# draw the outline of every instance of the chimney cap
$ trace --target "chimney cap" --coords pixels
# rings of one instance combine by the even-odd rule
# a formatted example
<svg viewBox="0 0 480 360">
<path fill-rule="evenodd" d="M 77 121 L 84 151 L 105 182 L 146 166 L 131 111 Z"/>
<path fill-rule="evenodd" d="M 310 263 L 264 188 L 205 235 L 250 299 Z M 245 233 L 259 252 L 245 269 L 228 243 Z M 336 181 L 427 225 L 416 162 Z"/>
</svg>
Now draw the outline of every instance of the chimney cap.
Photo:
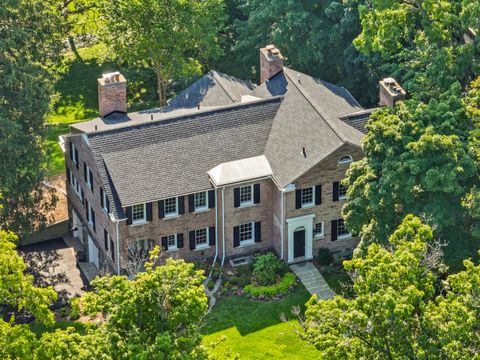
<svg viewBox="0 0 480 360">
<path fill-rule="evenodd" d="M 125 78 L 120 72 L 116 71 L 115 72 L 105 73 L 103 73 L 101 77 L 97 81 L 102 85 L 126 82 Z"/>
<path fill-rule="evenodd" d="M 275 45 L 271 44 L 270 44 L 266 46 L 265 49 L 270 52 L 275 49 L 276 49 Z"/>
</svg>

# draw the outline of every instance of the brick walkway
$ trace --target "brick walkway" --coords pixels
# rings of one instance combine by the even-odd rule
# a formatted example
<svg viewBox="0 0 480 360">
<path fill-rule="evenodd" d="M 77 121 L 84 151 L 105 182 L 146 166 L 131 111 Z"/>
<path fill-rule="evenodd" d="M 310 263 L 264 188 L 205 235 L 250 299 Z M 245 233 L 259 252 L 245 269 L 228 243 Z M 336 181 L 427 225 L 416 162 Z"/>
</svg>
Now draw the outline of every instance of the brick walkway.
<svg viewBox="0 0 480 360">
<path fill-rule="evenodd" d="M 298 277 L 304 285 L 308 291 L 312 294 L 317 294 L 317 299 L 325 300 L 333 298 L 335 294 L 326 282 L 321 274 L 314 265 L 310 262 L 305 262 L 297 264 L 291 265 L 290 268 Z"/>
</svg>

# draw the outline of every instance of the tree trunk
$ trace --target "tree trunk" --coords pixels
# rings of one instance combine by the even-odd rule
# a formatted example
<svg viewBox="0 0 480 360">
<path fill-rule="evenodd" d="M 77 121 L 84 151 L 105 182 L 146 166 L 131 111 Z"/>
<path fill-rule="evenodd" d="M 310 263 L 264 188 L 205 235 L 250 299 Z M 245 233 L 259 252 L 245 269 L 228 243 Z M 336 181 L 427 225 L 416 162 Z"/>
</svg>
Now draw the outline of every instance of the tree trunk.
<svg viewBox="0 0 480 360">
<path fill-rule="evenodd" d="M 157 90 L 159 98 L 160 107 L 163 107 L 167 105 L 166 91 L 167 89 L 167 79 L 166 81 L 157 69 Z"/>
<path fill-rule="evenodd" d="M 80 55 L 77 49 L 73 36 L 69 35 L 68 37 L 68 41 L 72 52 L 73 52 L 75 56 L 78 61 L 83 62 L 83 60 Z"/>
</svg>

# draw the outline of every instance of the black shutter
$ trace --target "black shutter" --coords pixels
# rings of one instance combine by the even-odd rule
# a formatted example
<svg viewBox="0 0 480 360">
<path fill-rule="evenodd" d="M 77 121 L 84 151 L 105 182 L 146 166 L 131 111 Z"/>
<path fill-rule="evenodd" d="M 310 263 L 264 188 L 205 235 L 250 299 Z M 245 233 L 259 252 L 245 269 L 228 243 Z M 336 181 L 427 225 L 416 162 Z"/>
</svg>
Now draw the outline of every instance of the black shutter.
<svg viewBox="0 0 480 360">
<path fill-rule="evenodd" d="M 336 241 L 337 239 L 337 234 L 338 220 L 332 220 L 331 223 L 331 241 Z"/>
<path fill-rule="evenodd" d="M 234 236 L 233 242 L 233 246 L 236 247 L 240 246 L 239 228 L 239 226 L 235 226 L 233 229 L 233 238 Z"/>
<path fill-rule="evenodd" d="M 108 196 L 109 195 L 105 196 L 106 203 L 107 213 L 110 213 L 110 204 Z"/>
<path fill-rule="evenodd" d="M 255 241 L 256 243 L 261 242 L 261 222 L 255 222 Z"/>
<path fill-rule="evenodd" d="M 195 208 L 194 203 L 194 194 L 190 194 L 189 196 L 188 194 L 188 204 L 189 212 L 194 212 Z"/>
<path fill-rule="evenodd" d="M 71 181 L 70 171 L 68 167 L 66 169 L 66 183 L 71 185 L 70 179 Z"/>
<path fill-rule="evenodd" d="M 321 185 L 317 185 L 316 187 L 315 185 L 315 205 L 320 205 L 322 202 L 322 187 Z"/>
<path fill-rule="evenodd" d="M 216 240 L 215 231 L 215 227 L 209 227 L 209 245 L 211 246 L 215 246 Z"/>
<path fill-rule="evenodd" d="M 70 160 L 74 161 L 73 160 L 74 156 L 73 151 L 73 145 L 70 139 L 69 144 L 69 154 Z"/>
<path fill-rule="evenodd" d="M 131 225 L 132 223 L 132 207 L 127 207 L 126 210 L 127 221 L 127 225 Z"/>
<path fill-rule="evenodd" d="M 240 206 L 240 188 L 234 188 L 234 207 L 237 208 Z"/>
<path fill-rule="evenodd" d="M 163 251 L 167 251 L 168 250 L 167 237 L 165 236 L 161 238 L 161 243 L 162 249 Z"/>
<path fill-rule="evenodd" d="M 295 209 L 300 209 L 302 207 L 301 200 L 301 189 L 297 189 L 295 192 Z"/>
<path fill-rule="evenodd" d="M 184 242 L 183 233 L 179 233 L 181 234 L 177 234 L 177 248 L 183 248 L 184 246 Z"/>
<path fill-rule="evenodd" d="M 191 250 L 195 250 L 196 246 L 195 245 L 195 232 L 194 230 L 189 232 L 189 249 Z"/>
<path fill-rule="evenodd" d="M 339 201 L 339 182 L 333 182 L 333 200 L 334 202 Z"/>
<path fill-rule="evenodd" d="M 85 200 L 86 217 L 88 223 L 90 221 L 89 214 L 89 204 L 87 200 Z"/>
<path fill-rule="evenodd" d="M 93 174 L 91 170 L 89 168 L 89 176 L 91 188 L 92 194 L 94 191 L 93 175 Z"/>
<path fill-rule="evenodd" d="M 92 220 L 93 230 L 96 231 L 96 225 L 95 212 L 93 211 L 91 212 Z"/>
<path fill-rule="evenodd" d="M 253 196 L 255 204 L 260 203 L 260 184 L 254 184 L 253 188 L 254 192 Z"/>
<path fill-rule="evenodd" d="M 184 203 L 184 196 L 179 196 L 178 199 L 178 213 L 180 214 L 184 214 L 185 210 Z"/>
<path fill-rule="evenodd" d="M 209 191 L 208 192 L 208 207 L 210 208 L 214 208 L 215 206 L 215 190 L 211 190 Z"/>
<path fill-rule="evenodd" d="M 164 200 L 160 200 L 159 202 L 158 200 L 158 206 L 159 218 L 163 218 L 165 217 L 164 204 Z"/>
<path fill-rule="evenodd" d="M 108 250 L 108 231 L 107 233 L 106 229 L 104 229 L 104 246 L 105 250 Z"/>
<path fill-rule="evenodd" d="M 76 168 L 79 169 L 79 163 L 78 154 L 78 150 L 75 148 L 74 154 L 75 158 Z"/>
<path fill-rule="evenodd" d="M 81 188 L 81 196 L 82 202 L 84 205 L 86 200 L 85 199 L 83 188 Z"/>
<path fill-rule="evenodd" d="M 112 239 L 110 239 L 110 249 L 112 261 L 115 262 L 115 257 L 114 253 L 115 255 L 114 248 L 114 243 Z"/>
<path fill-rule="evenodd" d="M 87 166 L 86 162 L 83 163 L 84 173 L 84 180 L 86 184 L 88 181 Z"/>
<path fill-rule="evenodd" d="M 100 187 L 100 194 L 101 206 L 103 210 L 105 207 L 104 197 L 104 193 L 103 188 Z"/>
<path fill-rule="evenodd" d="M 148 203 L 146 203 L 146 220 L 148 221 L 152 221 L 152 203 L 150 202 Z"/>
</svg>

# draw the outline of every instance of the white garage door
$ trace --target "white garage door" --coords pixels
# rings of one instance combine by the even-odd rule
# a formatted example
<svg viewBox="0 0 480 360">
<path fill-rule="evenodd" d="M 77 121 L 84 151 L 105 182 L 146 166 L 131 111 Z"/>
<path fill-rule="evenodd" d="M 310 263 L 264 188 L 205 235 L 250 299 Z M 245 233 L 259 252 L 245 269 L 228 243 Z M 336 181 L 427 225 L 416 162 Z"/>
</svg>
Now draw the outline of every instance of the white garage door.
<svg viewBox="0 0 480 360">
<path fill-rule="evenodd" d="M 88 256 L 89 262 L 93 262 L 96 266 L 98 270 L 99 267 L 99 256 L 98 249 L 95 245 L 89 235 L 88 238 L 88 252 L 89 258 Z"/>
</svg>

